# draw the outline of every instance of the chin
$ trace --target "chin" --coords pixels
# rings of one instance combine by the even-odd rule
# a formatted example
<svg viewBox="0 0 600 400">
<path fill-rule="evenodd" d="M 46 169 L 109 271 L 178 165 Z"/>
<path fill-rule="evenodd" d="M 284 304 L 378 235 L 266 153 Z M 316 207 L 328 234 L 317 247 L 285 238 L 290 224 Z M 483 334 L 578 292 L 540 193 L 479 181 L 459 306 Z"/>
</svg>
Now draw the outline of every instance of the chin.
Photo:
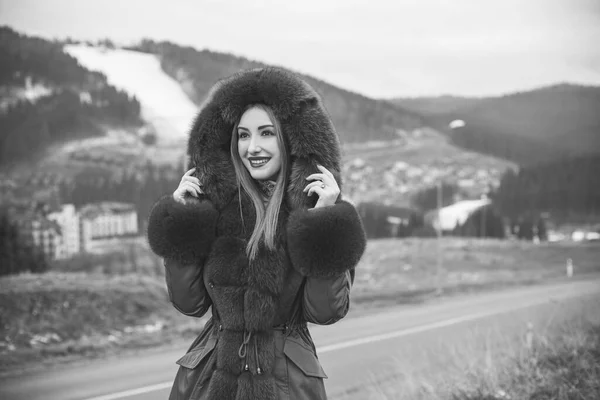
<svg viewBox="0 0 600 400">
<path fill-rule="evenodd" d="M 251 171 L 250 174 L 253 179 L 258 180 L 268 180 L 274 175 L 269 172 L 265 171 Z"/>
</svg>

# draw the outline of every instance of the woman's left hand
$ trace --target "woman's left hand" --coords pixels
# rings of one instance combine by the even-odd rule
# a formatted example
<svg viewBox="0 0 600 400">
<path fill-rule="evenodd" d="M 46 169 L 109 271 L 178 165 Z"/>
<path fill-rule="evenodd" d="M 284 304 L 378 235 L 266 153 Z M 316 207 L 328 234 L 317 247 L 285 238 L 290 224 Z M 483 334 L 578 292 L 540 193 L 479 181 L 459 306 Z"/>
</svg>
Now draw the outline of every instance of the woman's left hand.
<svg viewBox="0 0 600 400">
<path fill-rule="evenodd" d="M 340 189 L 332 173 L 324 167 L 320 165 L 317 165 L 318 169 L 323 173 L 316 173 L 307 177 L 306 180 L 313 181 L 306 186 L 303 191 L 309 196 L 315 193 L 320 197 L 314 208 L 319 208 L 334 205 L 340 193 Z"/>
</svg>

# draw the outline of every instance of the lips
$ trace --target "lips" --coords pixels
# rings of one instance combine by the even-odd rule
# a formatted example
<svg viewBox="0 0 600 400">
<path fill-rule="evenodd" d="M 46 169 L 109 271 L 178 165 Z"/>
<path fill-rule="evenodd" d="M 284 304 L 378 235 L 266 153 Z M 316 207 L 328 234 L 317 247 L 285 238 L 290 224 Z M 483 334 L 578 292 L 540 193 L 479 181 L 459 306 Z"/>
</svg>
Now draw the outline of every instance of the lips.
<svg viewBox="0 0 600 400">
<path fill-rule="evenodd" d="M 248 160 L 250 161 L 250 165 L 254 168 L 258 168 L 268 163 L 271 158 L 269 157 L 249 157 Z"/>
</svg>

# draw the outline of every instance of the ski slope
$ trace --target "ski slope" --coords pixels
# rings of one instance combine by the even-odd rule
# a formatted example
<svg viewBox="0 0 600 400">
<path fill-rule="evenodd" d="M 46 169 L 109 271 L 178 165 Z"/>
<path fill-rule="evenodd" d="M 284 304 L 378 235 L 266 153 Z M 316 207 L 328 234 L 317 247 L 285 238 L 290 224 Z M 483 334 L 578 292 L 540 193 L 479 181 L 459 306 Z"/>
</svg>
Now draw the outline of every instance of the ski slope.
<svg viewBox="0 0 600 400">
<path fill-rule="evenodd" d="M 142 118 L 156 129 L 159 143 L 164 144 L 175 141 L 179 141 L 186 138 L 198 108 L 187 96 L 178 82 L 169 76 L 161 69 L 159 60 L 155 55 L 120 49 L 109 49 L 79 45 L 69 45 L 64 47 L 64 51 L 77 59 L 80 64 L 88 69 L 101 72 L 106 75 L 110 84 L 136 97 L 141 104 L 141 110 Z"/>
</svg>

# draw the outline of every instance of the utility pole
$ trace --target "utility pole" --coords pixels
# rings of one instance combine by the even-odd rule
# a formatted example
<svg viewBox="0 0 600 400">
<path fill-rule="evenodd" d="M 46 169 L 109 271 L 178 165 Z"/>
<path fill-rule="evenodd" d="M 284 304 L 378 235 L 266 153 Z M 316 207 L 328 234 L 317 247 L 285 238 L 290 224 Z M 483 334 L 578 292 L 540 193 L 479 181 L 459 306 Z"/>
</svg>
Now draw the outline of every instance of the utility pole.
<svg viewBox="0 0 600 400">
<path fill-rule="evenodd" d="M 482 238 L 486 237 L 486 212 L 487 204 L 483 204 L 481 209 L 480 218 L 481 216 L 480 232 L 479 237 Z M 483 200 L 488 200 L 487 193 L 481 196 L 482 201 Z"/>
<path fill-rule="evenodd" d="M 442 182 L 438 180 L 437 185 L 437 230 L 437 256 L 436 287 L 436 294 L 441 296 L 442 290 L 442 281 L 441 277 L 442 267 L 442 251 L 441 244 L 442 230 L 441 219 L 442 197 Z"/>
</svg>

